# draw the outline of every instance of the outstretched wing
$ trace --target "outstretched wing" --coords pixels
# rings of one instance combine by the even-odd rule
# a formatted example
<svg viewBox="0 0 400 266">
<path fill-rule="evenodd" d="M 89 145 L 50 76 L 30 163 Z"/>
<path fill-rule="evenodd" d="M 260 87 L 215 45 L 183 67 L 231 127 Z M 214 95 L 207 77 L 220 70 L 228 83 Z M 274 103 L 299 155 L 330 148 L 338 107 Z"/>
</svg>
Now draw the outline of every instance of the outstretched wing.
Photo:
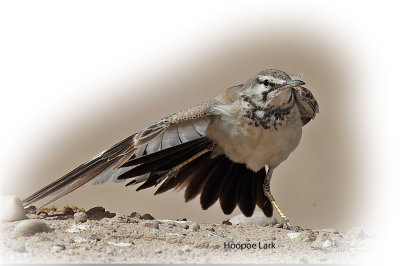
<svg viewBox="0 0 400 266">
<path fill-rule="evenodd" d="M 237 205 L 245 216 L 252 215 L 257 204 L 267 216 L 272 216 L 272 205 L 263 192 L 262 187 L 266 174 L 264 168 L 257 172 L 248 169 L 246 165 L 231 161 L 206 135 L 206 130 L 209 124 L 213 122 L 213 117 L 219 115 L 213 111 L 215 106 L 221 104 L 228 104 L 234 101 L 242 86 L 238 85 L 229 89 L 221 96 L 165 118 L 143 130 L 129 137 L 91 159 L 69 173 L 23 200 L 23 205 L 27 206 L 43 198 L 48 198 L 47 204 L 71 192 L 91 180 L 96 184 L 103 183 L 112 177 L 115 182 L 129 180 L 126 186 L 142 183 L 136 190 L 140 190 L 159 185 L 155 194 L 162 193 L 171 189 L 185 189 L 185 201 L 189 201 L 199 195 L 202 208 L 207 209 L 219 199 L 220 205 L 225 214 L 231 214 Z"/>
<path fill-rule="evenodd" d="M 132 167 L 120 167 L 125 163 L 135 158 L 147 155 L 179 145 L 193 140 L 202 138 L 209 123 L 209 117 L 213 115 L 212 107 L 219 102 L 216 100 L 210 100 L 197 105 L 193 107 L 166 117 L 155 123 L 143 130 L 132 135 L 106 150 L 100 153 L 78 167 L 57 180 L 24 199 L 23 202 L 24 206 L 28 206 L 41 199 L 48 198 L 45 205 L 54 201 L 60 198 L 92 180 L 94 184 L 103 183 L 113 176 L 114 181 L 118 181 L 116 177 L 132 169 Z"/>
</svg>

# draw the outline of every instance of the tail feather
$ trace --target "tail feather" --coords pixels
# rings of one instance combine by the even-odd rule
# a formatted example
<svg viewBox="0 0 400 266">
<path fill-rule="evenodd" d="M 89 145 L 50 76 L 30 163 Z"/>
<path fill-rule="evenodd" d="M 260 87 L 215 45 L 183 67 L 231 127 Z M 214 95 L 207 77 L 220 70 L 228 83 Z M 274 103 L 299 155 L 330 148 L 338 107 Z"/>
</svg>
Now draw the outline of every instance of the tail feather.
<svg viewBox="0 0 400 266">
<path fill-rule="evenodd" d="M 205 184 L 207 174 L 209 170 L 216 162 L 209 158 L 209 156 L 205 156 L 193 164 L 191 167 L 187 168 L 187 170 L 182 172 L 183 176 L 187 175 L 186 183 L 181 185 L 183 188 L 186 184 L 186 188 L 184 196 L 186 202 L 187 202 L 193 199 L 198 195 L 199 195 L 203 188 Z"/>
<path fill-rule="evenodd" d="M 225 214 L 231 214 L 235 208 L 237 204 L 237 200 L 240 187 L 238 184 L 239 178 L 247 178 L 240 172 L 244 172 L 240 164 L 232 164 L 230 168 L 225 176 L 221 187 L 219 199 L 220 204 L 221 208 Z"/>
<path fill-rule="evenodd" d="M 249 174 L 249 175 L 241 179 L 241 189 L 240 194 L 238 198 L 238 205 L 243 214 L 248 217 L 252 215 L 254 211 L 256 202 L 256 181 L 254 175 L 255 174 Z"/>
<path fill-rule="evenodd" d="M 133 136 L 131 136 L 118 143 L 107 150 L 97 155 L 75 169 L 29 196 L 22 201 L 24 206 L 28 206 L 33 203 L 46 197 L 50 197 L 45 204 L 47 204 L 56 200 L 67 194 L 93 179 L 97 177 L 102 173 L 108 170 L 112 167 L 117 168 L 127 160 L 131 156 L 133 151 L 132 148 Z"/>
<path fill-rule="evenodd" d="M 218 160 L 217 164 L 212 168 L 206 178 L 207 179 L 202 191 L 200 198 L 200 202 L 203 209 L 206 210 L 216 202 L 219 196 L 219 191 L 221 182 L 224 176 L 224 172 L 225 172 L 230 163 L 228 159 L 224 156 L 220 156 L 215 159 Z"/>
</svg>

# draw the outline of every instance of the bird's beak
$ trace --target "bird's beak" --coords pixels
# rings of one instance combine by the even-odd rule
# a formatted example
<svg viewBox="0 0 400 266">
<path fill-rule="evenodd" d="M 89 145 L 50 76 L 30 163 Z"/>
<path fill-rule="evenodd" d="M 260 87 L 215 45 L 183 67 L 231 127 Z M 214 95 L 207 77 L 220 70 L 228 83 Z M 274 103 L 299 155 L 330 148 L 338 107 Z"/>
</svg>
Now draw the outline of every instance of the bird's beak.
<svg viewBox="0 0 400 266">
<path fill-rule="evenodd" d="M 300 80 L 292 80 L 288 81 L 280 87 L 279 86 L 279 90 L 289 89 L 295 87 L 303 85 L 305 85 L 305 82 L 304 82 Z"/>
</svg>

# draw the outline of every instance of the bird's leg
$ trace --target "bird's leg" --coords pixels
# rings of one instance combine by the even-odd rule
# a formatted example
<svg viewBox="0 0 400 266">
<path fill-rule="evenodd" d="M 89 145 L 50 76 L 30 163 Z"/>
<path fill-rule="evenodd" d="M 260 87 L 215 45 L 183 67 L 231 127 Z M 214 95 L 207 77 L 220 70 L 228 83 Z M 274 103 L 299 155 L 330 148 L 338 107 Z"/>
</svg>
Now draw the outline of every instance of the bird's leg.
<svg viewBox="0 0 400 266">
<path fill-rule="evenodd" d="M 269 168 L 264 181 L 263 186 L 264 195 L 267 196 L 275 208 L 278 212 L 282 220 L 275 227 L 291 230 L 298 232 L 299 231 L 303 231 L 302 227 L 297 226 L 293 226 L 289 221 L 289 220 L 279 207 L 276 201 L 272 195 L 270 189 L 270 182 L 272 177 L 273 169 Z"/>
</svg>

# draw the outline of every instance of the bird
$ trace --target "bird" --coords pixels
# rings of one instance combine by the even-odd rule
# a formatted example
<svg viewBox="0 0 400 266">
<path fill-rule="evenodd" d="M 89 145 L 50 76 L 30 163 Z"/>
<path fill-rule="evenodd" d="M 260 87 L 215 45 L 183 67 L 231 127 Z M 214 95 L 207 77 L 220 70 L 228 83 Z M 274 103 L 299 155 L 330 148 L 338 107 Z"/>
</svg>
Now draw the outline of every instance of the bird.
<svg viewBox="0 0 400 266">
<path fill-rule="evenodd" d="M 204 101 L 194 106 L 167 116 L 145 128 L 133 134 L 93 157 L 70 172 L 27 197 L 22 202 L 25 208 L 39 200 L 46 199 L 46 205 L 66 195 L 90 181 L 94 184 L 101 184 L 111 179 L 115 182 L 127 182 L 125 186 L 139 185 L 137 191 L 157 186 L 155 195 L 171 190 L 185 190 L 184 197 L 186 203 L 199 195 L 201 207 L 205 210 L 218 201 L 224 214 L 231 214 L 237 205 L 245 216 L 251 216 L 257 205 L 268 218 L 272 216 L 274 206 L 282 219 L 277 227 L 296 231 L 303 230 L 298 226 L 292 225 L 271 194 L 270 183 L 274 169 L 289 157 L 299 144 L 302 133 L 302 127 L 309 123 L 319 111 L 319 105 L 311 92 L 307 89 L 301 75 L 288 74 L 283 71 L 275 69 L 266 69 L 251 77 L 245 83 L 228 88 L 221 94 L 213 99 Z"/>
</svg>

